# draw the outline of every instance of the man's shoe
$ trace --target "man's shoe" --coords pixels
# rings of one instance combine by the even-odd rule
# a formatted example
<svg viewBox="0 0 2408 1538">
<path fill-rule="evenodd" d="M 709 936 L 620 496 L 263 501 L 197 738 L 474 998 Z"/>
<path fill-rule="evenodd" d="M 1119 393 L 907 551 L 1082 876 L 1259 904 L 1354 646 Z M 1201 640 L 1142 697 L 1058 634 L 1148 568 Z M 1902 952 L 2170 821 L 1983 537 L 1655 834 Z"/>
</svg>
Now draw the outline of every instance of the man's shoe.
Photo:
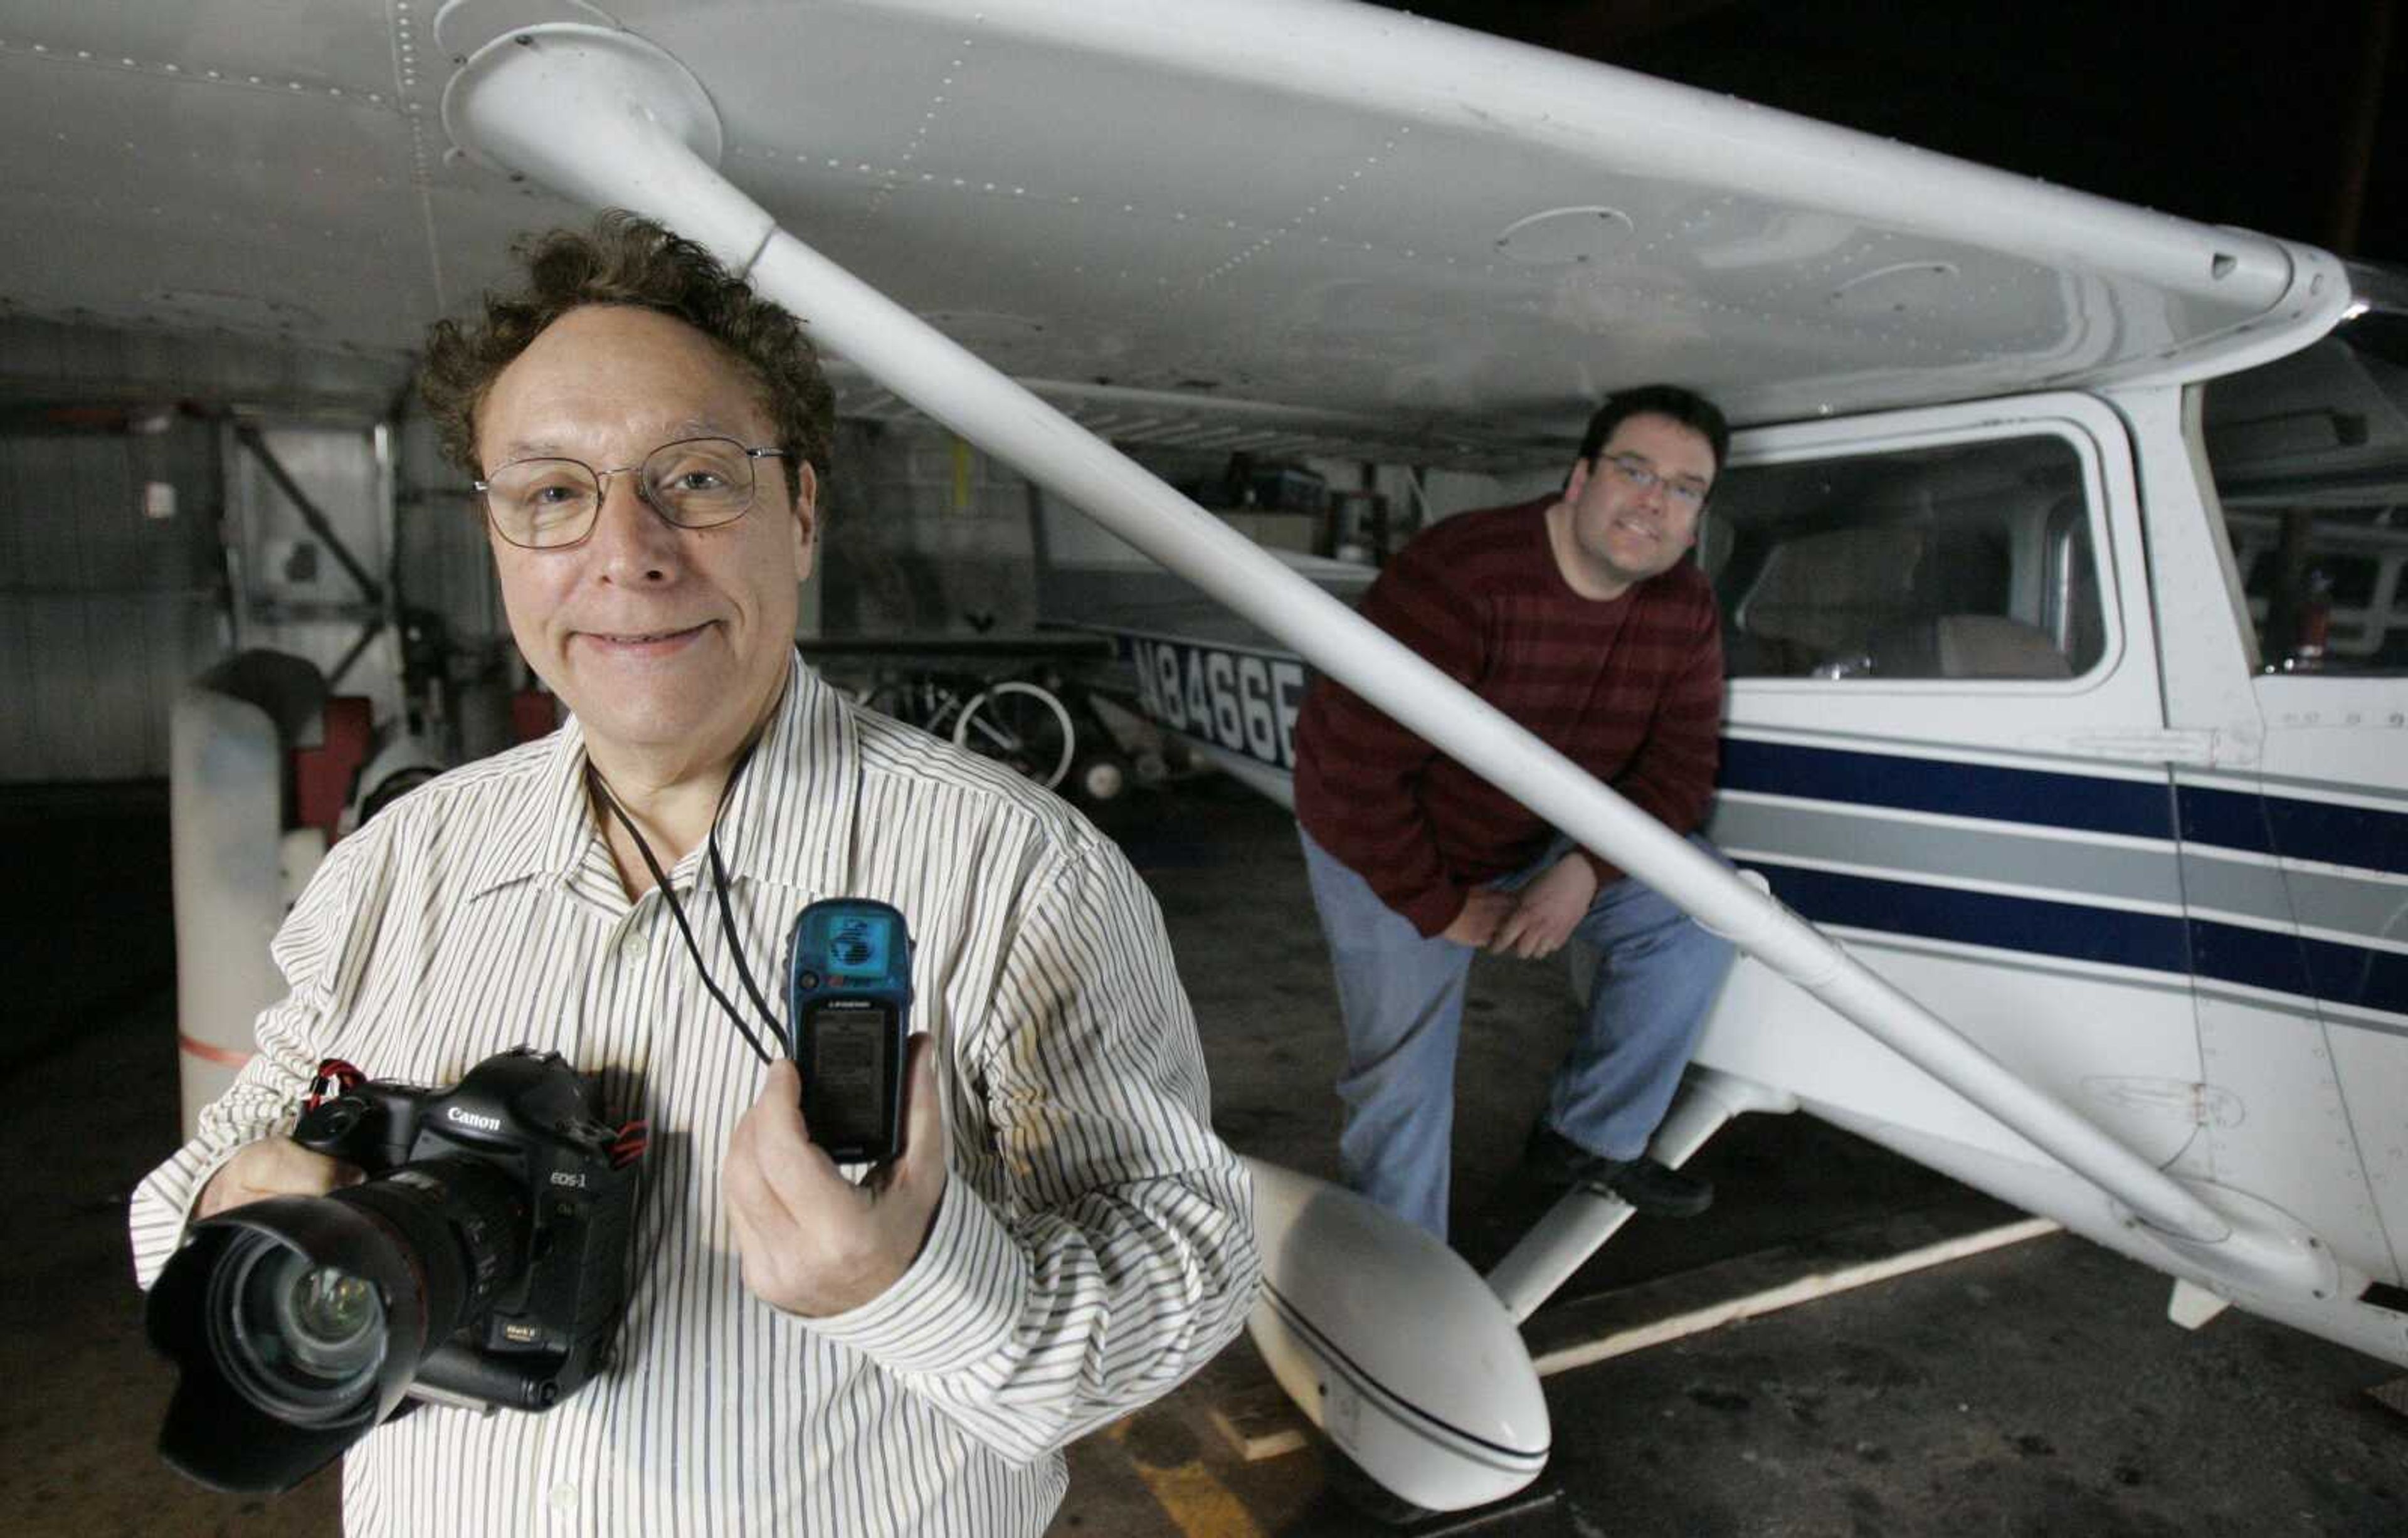
<svg viewBox="0 0 2408 1538">
<path fill-rule="evenodd" d="M 1588 1189 L 1608 1193 L 1628 1203 L 1637 1212 L 1648 1216 L 1679 1218 L 1698 1216 L 1710 1208 L 1714 1191 L 1709 1179 L 1670 1167 L 1644 1156 L 1631 1161 L 1599 1160 L 1598 1171 L 1584 1183 Z"/>
<path fill-rule="evenodd" d="M 1589 1152 L 1541 1121 L 1533 1130 L 1525 1146 L 1523 1164 L 1526 1175 L 1538 1183 L 1555 1187 L 1577 1186 L 1624 1201 L 1640 1214 L 1659 1217 L 1688 1217 L 1701 1214 L 1711 1206 L 1713 1188 L 1706 1178 L 1678 1171 L 1646 1157 L 1616 1161 Z"/>
<path fill-rule="evenodd" d="M 1523 1156 L 1524 1174 L 1538 1184 L 1549 1187 L 1569 1187 L 1584 1183 L 1603 1161 L 1557 1132 L 1542 1119 L 1534 1126 L 1526 1141 Z"/>
</svg>

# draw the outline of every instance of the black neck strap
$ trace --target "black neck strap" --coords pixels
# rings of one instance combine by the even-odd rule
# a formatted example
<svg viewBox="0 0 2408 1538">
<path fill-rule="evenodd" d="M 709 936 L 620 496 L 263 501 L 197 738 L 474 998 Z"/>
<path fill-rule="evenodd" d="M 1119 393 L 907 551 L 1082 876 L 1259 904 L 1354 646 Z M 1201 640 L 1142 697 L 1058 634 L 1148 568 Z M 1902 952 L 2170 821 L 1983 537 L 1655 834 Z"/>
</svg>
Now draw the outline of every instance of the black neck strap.
<svg viewBox="0 0 2408 1538">
<path fill-rule="evenodd" d="M 644 838 L 589 757 L 588 775 L 602 801 L 627 833 L 669 909 L 704 985 L 756 1056 L 766 1062 L 774 1062 L 777 1056 L 767 1049 L 734 1004 L 711 978 L 695 933 L 668 878 Z M 726 876 L 716 841 L 716 827 L 730 796 L 759 744 L 757 735 L 734 764 L 716 805 L 705 842 L 729 949 L 746 991 L 775 1040 L 781 1034 L 774 1014 L 768 1007 L 746 962 L 726 891 Z"/>
</svg>

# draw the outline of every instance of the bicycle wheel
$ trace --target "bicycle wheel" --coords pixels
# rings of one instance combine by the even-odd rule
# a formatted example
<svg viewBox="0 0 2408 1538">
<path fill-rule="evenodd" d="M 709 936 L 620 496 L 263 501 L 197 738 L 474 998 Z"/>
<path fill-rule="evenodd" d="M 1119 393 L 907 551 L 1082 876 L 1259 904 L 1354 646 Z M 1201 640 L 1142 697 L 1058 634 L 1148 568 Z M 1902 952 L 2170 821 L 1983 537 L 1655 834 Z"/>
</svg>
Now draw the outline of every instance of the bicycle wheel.
<svg viewBox="0 0 2408 1538">
<path fill-rule="evenodd" d="M 992 686 L 965 705 L 953 726 L 953 740 L 955 745 L 1007 764 L 1048 790 L 1057 787 L 1068 774 L 1075 750 L 1076 731 L 1068 709 L 1054 694 L 1039 685 L 1010 679 Z"/>
</svg>

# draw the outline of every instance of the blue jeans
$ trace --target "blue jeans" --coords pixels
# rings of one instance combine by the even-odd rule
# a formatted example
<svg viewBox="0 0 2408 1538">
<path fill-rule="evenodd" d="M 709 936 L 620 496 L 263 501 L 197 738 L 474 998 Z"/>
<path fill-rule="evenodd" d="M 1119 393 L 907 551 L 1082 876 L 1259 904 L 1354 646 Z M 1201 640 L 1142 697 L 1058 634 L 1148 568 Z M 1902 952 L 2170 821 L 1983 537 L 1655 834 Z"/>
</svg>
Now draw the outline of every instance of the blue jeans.
<svg viewBox="0 0 2408 1538">
<path fill-rule="evenodd" d="M 1332 959 L 1348 1044 L 1347 1064 L 1337 1087 L 1345 1111 L 1340 1155 L 1343 1180 L 1350 1188 L 1441 1238 L 1446 1237 L 1455 1071 L 1470 947 L 1421 933 L 1299 828 L 1310 883 Z M 1599 952 L 1597 972 L 1577 1038 L 1554 1077 L 1546 1118 L 1558 1132 L 1590 1152 L 1617 1160 L 1639 1157 L 1667 1109 L 1734 954 L 1733 947 L 1635 878 L 1602 888 L 1573 933 Z M 1494 884 L 1511 890 L 1533 879 L 1571 850 L 1560 837 L 1538 861 Z M 1699 833 L 1690 841 L 1719 861 L 1723 857 Z"/>
</svg>

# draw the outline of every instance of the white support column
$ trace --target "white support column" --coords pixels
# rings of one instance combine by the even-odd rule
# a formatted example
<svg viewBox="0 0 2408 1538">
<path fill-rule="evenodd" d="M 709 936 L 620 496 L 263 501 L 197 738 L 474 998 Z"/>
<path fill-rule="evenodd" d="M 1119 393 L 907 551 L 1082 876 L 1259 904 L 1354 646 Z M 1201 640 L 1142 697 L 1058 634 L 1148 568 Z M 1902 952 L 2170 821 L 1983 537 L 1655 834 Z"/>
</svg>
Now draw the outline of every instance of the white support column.
<svg viewBox="0 0 2408 1538">
<path fill-rule="evenodd" d="M 1526 1321 L 1633 1214 L 1628 1204 L 1612 1197 L 1575 1189 L 1558 1201 L 1486 1275 L 1490 1286 L 1517 1323 Z M 1680 1167 L 1731 1119 L 1749 1111 L 1787 1112 L 1796 1110 L 1796 1102 L 1784 1093 L 1710 1069 L 1692 1068 L 1672 1107 L 1650 1142 L 1649 1156 L 1670 1167 Z"/>
</svg>

